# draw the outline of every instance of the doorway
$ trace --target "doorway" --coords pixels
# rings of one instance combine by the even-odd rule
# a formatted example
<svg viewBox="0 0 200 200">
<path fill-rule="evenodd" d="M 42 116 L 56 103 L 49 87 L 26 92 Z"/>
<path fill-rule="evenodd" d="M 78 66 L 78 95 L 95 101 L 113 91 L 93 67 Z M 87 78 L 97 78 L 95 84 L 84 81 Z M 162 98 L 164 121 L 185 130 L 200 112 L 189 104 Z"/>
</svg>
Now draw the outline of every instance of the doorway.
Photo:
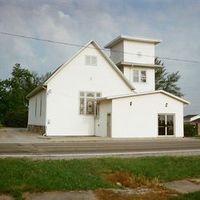
<svg viewBox="0 0 200 200">
<path fill-rule="evenodd" d="M 161 136 L 174 135 L 174 114 L 158 114 L 158 135 Z"/>
<path fill-rule="evenodd" d="M 110 137 L 111 137 L 111 113 L 107 113 L 107 136 Z"/>
</svg>

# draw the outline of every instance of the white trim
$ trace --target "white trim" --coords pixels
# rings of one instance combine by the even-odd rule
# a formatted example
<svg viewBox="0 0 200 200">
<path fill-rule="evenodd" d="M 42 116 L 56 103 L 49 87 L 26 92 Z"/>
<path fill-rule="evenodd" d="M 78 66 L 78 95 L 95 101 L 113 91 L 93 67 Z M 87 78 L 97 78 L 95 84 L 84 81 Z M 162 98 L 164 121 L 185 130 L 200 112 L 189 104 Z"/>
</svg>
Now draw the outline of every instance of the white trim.
<svg viewBox="0 0 200 200">
<path fill-rule="evenodd" d="M 157 94 L 160 93 L 168 96 L 173 98 L 186 104 L 190 104 L 190 102 L 182 98 L 176 96 L 170 93 L 163 90 L 154 90 L 156 91 L 152 91 L 140 93 L 133 93 L 121 95 L 119 95 L 111 96 L 103 97 L 99 100 L 108 100 L 120 98 L 133 97 L 145 95 Z"/>
<path fill-rule="evenodd" d="M 52 74 L 43 84 L 43 85 L 47 85 L 50 80 L 59 72 L 67 65 L 73 60 L 87 47 L 92 43 L 92 40 L 90 41 L 80 49 L 68 60 L 64 63 L 52 73 Z"/>
<path fill-rule="evenodd" d="M 118 66 L 122 66 L 121 65 L 123 66 L 136 67 L 151 68 L 162 68 L 163 66 L 162 65 L 150 64 L 141 63 L 127 62 L 120 62 L 115 64 Z"/>
<path fill-rule="evenodd" d="M 161 40 L 155 39 L 146 38 L 138 37 L 133 37 L 124 35 L 120 35 L 114 39 L 106 45 L 105 44 L 105 48 L 111 48 L 120 42 L 124 40 L 139 42 L 147 43 L 158 44 L 162 41 Z"/>
<path fill-rule="evenodd" d="M 92 40 L 89 42 L 74 55 L 73 57 L 63 64 L 53 72 L 51 76 L 43 83 L 43 85 L 47 85 L 52 78 L 58 73 L 67 65 L 73 60 L 86 48 L 91 44 L 93 44 L 103 57 L 107 60 L 110 65 L 115 71 L 131 90 L 134 90 L 135 89 L 133 85 L 127 80 L 123 74 L 114 63 L 101 49 L 100 46 L 94 41 Z"/>
<path fill-rule="evenodd" d="M 158 132 L 157 134 L 158 136 L 159 137 L 176 137 L 176 114 L 174 113 L 157 113 L 157 118 L 158 130 L 157 128 Z M 167 116 L 169 115 L 173 116 L 173 135 L 168 135 L 167 132 L 167 127 L 165 125 L 165 130 L 165 135 L 159 135 L 159 122 L 158 124 L 159 115 L 163 115 L 165 118 L 165 124 L 166 125 L 167 120 Z"/>
<path fill-rule="evenodd" d="M 121 78 L 127 85 L 131 90 L 135 90 L 134 86 L 129 81 L 120 70 L 110 58 L 102 51 L 100 47 L 96 42 L 92 41 L 94 46 L 98 49 L 101 54 L 108 62 L 117 73 Z"/>
<path fill-rule="evenodd" d="M 196 116 L 191 117 L 189 121 L 191 122 L 196 120 L 199 119 L 200 119 L 200 115 L 196 115 Z"/>
</svg>

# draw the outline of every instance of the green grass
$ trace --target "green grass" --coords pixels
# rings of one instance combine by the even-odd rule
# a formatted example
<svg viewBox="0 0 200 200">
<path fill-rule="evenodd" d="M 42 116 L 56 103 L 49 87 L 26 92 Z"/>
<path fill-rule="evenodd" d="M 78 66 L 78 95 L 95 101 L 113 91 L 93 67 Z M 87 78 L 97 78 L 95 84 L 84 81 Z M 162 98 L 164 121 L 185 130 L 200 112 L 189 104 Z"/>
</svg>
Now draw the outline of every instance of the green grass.
<svg viewBox="0 0 200 200">
<path fill-rule="evenodd" d="M 135 175 L 141 176 L 140 175 L 152 178 L 156 177 L 161 181 L 169 181 L 191 177 L 200 177 L 200 156 L 189 157 L 153 157 L 131 158 L 111 158 L 72 160 L 40 160 L 18 159 L 0 159 L 0 192 L 5 193 L 9 193 L 13 195 L 19 200 L 21 197 L 21 193 L 25 191 L 37 191 L 60 190 L 75 190 L 84 189 L 82 190 L 91 189 L 103 188 L 116 187 L 103 178 L 103 174 L 116 171 L 125 171 Z"/>
<path fill-rule="evenodd" d="M 200 198 L 200 192 L 193 192 L 195 193 L 190 193 L 182 195 L 181 195 L 178 197 L 176 197 L 169 200 L 199 200 Z"/>
</svg>

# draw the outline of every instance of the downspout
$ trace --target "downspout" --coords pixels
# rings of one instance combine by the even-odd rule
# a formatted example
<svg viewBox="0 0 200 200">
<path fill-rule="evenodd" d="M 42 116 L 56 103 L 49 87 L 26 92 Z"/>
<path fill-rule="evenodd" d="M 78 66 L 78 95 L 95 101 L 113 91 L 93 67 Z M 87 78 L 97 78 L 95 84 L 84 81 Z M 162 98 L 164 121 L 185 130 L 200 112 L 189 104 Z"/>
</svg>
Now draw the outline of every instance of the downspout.
<svg viewBox="0 0 200 200">
<path fill-rule="evenodd" d="M 47 116 L 47 86 L 44 86 L 43 84 L 42 88 L 46 91 L 45 96 L 45 134 L 44 132 L 43 136 L 48 136 L 46 134 L 47 124 L 47 120 L 46 122 Z"/>
<path fill-rule="evenodd" d="M 95 106 L 94 115 L 94 119 L 93 124 L 94 122 L 93 126 L 94 124 L 94 136 L 96 136 L 96 121 L 97 111 L 96 113 L 97 109 L 97 102 L 95 97 Z"/>
</svg>

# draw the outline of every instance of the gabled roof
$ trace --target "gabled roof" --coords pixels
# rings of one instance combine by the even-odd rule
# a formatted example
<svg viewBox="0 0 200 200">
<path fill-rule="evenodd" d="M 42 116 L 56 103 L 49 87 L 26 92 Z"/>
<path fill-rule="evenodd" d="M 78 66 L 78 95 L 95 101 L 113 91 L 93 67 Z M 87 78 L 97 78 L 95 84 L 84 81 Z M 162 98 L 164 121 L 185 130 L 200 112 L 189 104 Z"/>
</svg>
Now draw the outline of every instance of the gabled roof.
<svg viewBox="0 0 200 200">
<path fill-rule="evenodd" d="M 184 116 L 184 119 L 190 119 L 195 116 L 197 116 L 197 114 L 192 114 L 194 115 L 188 115 Z"/>
<path fill-rule="evenodd" d="M 89 42 L 74 55 L 73 57 L 63 64 L 53 72 L 51 76 L 44 82 L 45 85 L 58 73 L 68 64 L 74 59 L 75 59 L 86 47 L 87 49 L 90 44 L 93 44 L 95 47 L 100 53 L 108 62 L 115 71 L 126 84 L 131 90 L 134 90 L 135 89 L 132 84 L 128 81 L 123 74 L 114 63 L 101 49 L 100 46 L 94 41 L 92 40 Z"/>
<path fill-rule="evenodd" d="M 186 104 L 190 104 L 191 103 L 182 98 L 176 96 L 170 93 L 163 90 L 154 90 L 156 91 L 152 91 L 137 93 L 132 93 L 128 94 L 120 95 L 111 96 L 103 97 L 99 99 L 100 101 L 105 100 L 120 99 L 118 98 L 134 97 L 141 96 L 145 95 L 158 94 L 158 93 L 166 95 L 179 101 Z"/>
<path fill-rule="evenodd" d="M 89 46 L 90 44 L 94 45 L 94 46 L 107 61 L 114 70 L 125 83 L 131 90 L 133 90 L 135 89 L 133 85 L 128 81 L 123 74 L 114 63 L 101 49 L 99 45 L 94 41 L 90 41 L 82 48 L 76 53 L 75 52 L 74 56 L 56 69 L 47 80 L 43 81 L 45 82 L 39 86 L 32 91 L 27 95 L 27 98 L 29 98 L 33 96 L 39 92 L 40 92 L 43 87 L 44 90 L 43 86 L 46 87 L 46 86 L 51 79 L 57 74 L 67 65 L 73 60 L 86 48 L 90 48 Z"/>
<path fill-rule="evenodd" d="M 120 42 L 124 40 L 131 41 L 140 42 L 147 43 L 151 43 L 156 45 L 157 44 L 161 42 L 161 40 L 153 39 L 149 38 L 133 37 L 128 36 L 124 35 L 120 35 L 114 39 L 106 45 L 105 44 L 105 48 L 111 48 Z"/>
<path fill-rule="evenodd" d="M 46 90 L 46 86 L 42 84 L 38 86 L 29 93 L 26 97 L 28 99 L 38 93 L 42 91 L 42 90 Z"/>
<path fill-rule="evenodd" d="M 184 116 L 184 121 L 188 122 L 192 122 L 196 120 L 200 119 L 200 115 L 199 114 L 196 114 L 192 115 L 188 115 Z"/>
</svg>

